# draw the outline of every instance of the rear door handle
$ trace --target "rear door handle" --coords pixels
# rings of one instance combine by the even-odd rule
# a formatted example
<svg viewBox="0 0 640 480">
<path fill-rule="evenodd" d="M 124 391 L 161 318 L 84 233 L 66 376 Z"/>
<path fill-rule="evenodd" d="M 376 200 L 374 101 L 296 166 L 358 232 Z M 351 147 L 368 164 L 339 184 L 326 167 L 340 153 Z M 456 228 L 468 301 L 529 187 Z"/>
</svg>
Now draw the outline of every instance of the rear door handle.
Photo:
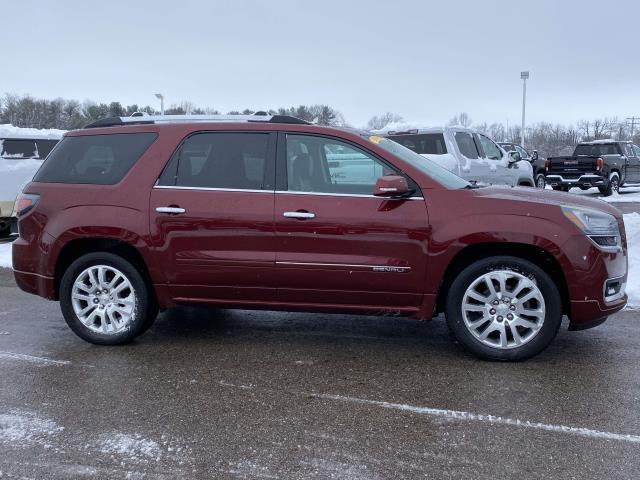
<svg viewBox="0 0 640 480">
<path fill-rule="evenodd" d="M 154 210 L 159 213 L 174 214 L 183 214 L 187 211 L 183 208 L 177 207 L 158 207 Z"/>
<path fill-rule="evenodd" d="M 287 218 L 308 219 L 312 219 L 315 218 L 315 214 L 310 212 L 292 211 L 294 212 L 285 212 L 284 211 L 283 216 Z"/>
</svg>

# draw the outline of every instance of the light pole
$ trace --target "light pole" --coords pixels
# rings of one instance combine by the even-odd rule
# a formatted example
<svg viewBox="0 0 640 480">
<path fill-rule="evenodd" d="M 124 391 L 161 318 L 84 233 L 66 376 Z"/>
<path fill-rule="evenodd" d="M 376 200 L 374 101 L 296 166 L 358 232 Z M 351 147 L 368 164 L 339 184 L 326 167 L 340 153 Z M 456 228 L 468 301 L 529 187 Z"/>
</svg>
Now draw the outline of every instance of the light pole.
<svg viewBox="0 0 640 480">
<path fill-rule="evenodd" d="M 526 82 L 529 77 L 529 72 L 524 70 L 521 74 L 521 78 L 523 81 L 523 95 L 522 112 L 522 116 L 521 135 L 520 142 L 522 147 L 525 148 L 524 144 L 525 140 L 525 121 L 526 99 Z"/>
<path fill-rule="evenodd" d="M 164 115 L 164 98 L 163 94 L 159 93 L 157 93 L 155 94 L 156 98 L 160 99 L 161 103 L 161 115 Z"/>
</svg>

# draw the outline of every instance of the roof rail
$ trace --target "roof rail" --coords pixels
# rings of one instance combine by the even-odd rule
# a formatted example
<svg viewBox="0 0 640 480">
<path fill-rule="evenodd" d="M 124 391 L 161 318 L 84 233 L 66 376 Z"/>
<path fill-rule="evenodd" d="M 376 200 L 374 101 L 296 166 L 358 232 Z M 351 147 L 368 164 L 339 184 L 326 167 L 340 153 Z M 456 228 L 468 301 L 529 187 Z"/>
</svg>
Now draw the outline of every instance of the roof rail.
<svg viewBox="0 0 640 480">
<path fill-rule="evenodd" d="M 258 112 L 253 115 L 164 115 L 150 116 L 114 117 L 102 118 L 87 125 L 83 128 L 93 128 L 117 126 L 140 124 L 181 123 L 206 122 L 210 123 L 217 122 L 259 122 L 289 124 L 310 124 L 310 123 L 296 117 L 284 115 L 266 115 L 265 112 Z"/>
</svg>

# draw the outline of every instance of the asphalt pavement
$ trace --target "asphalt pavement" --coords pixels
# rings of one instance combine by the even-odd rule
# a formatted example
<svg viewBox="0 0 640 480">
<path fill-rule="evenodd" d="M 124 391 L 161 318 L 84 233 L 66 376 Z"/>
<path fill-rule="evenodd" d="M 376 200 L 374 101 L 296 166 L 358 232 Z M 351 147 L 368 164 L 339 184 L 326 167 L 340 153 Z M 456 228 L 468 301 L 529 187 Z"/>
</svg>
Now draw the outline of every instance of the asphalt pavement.
<svg viewBox="0 0 640 480">
<path fill-rule="evenodd" d="M 285 479 L 534 478 L 637 478 L 640 471 L 640 312 L 624 311 L 596 329 L 580 332 L 562 331 L 549 349 L 530 361 L 514 364 L 479 361 L 463 352 L 452 340 L 441 318 L 428 323 L 398 318 L 180 308 L 164 312 L 149 332 L 127 347 L 100 347 L 87 344 L 73 335 L 64 322 L 57 304 L 23 293 L 14 284 L 10 270 L 0 268 L 0 479 L 68 479 L 281 478 Z"/>
</svg>

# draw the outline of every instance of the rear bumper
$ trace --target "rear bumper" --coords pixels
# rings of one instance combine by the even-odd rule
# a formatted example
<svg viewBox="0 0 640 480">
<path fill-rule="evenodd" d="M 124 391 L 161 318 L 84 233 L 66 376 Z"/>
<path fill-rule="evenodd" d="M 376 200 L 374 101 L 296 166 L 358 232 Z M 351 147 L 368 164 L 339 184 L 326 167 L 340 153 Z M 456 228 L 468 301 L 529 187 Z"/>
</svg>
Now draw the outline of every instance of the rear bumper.
<svg viewBox="0 0 640 480">
<path fill-rule="evenodd" d="M 14 274 L 15 280 L 19 288 L 24 291 L 30 293 L 52 300 L 54 300 L 54 293 L 55 289 L 54 278 L 48 277 L 33 273 L 14 270 Z"/>
<path fill-rule="evenodd" d="M 587 187 L 598 186 L 605 186 L 607 182 L 606 178 L 596 174 L 584 174 L 577 178 L 570 178 L 561 174 L 551 173 L 547 173 L 546 178 L 547 184 L 554 186 L 577 186 L 575 187 L 583 186 Z"/>
</svg>

